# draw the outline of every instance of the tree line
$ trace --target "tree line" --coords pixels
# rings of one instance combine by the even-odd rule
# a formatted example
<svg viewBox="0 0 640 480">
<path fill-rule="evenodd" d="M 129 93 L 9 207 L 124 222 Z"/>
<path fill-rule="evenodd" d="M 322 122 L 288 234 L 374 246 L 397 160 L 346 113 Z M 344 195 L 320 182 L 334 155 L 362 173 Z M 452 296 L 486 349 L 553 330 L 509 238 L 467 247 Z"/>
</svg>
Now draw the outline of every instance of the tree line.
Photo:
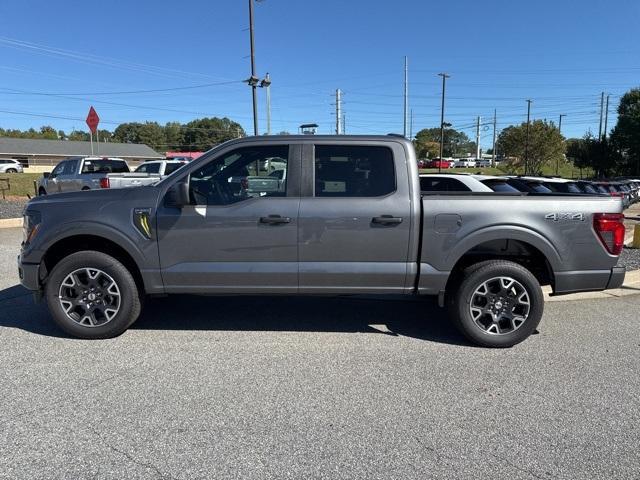
<svg viewBox="0 0 640 480">
<path fill-rule="evenodd" d="M 132 122 L 120 124 L 112 131 L 103 129 L 98 131 L 99 141 L 129 143 L 140 143 L 145 144 L 157 151 L 162 152 L 175 150 L 180 151 L 205 151 L 220 143 L 234 138 L 243 137 L 246 133 L 240 124 L 227 118 L 212 117 L 197 119 L 185 124 L 178 122 L 169 122 L 163 125 L 156 122 Z M 0 128 L 0 137 L 43 139 L 81 141 L 89 141 L 91 135 L 87 132 L 74 130 L 68 134 L 61 130 L 57 130 L 50 126 L 43 126 L 38 130 L 32 128 L 24 131 L 13 129 L 6 129 Z"/>
<path fill-rule="evenodd" d="M 540 175 L 545 167 L 549 167 L 553 171 L 554 167 L 568 161 L 573 162 L 575 167 L 592 169 L 597 177 L 626 176 L 634 175 L 640 177 L 640 88 L 634 88 L 623 95 L 617 110 L 618 120 L 614 128 L 598 139 L 591 132 L 587 132 L 584 137 L 564 139 L 554 121 L 538 120 L 530 121 L 527 141 L 527 122 L 507 127 L 500 132 L 496 142 L 496 154 L 498 158 L 505 161 L 510 171 L 516 173 L 525 173 L 525 158 L 527 174 Z M 474 155 L 476 151 L 476 144 L 469 139 L 467 135 L 452 128 L 444 128 L 444 137 L 443 156 L 450 157 Z M 418 158 L 433 158 L 439 156 L 440 142 L 440 128 L 427 128 L 419 131 L 415 136 L 414 143 Z"/>
</svg>

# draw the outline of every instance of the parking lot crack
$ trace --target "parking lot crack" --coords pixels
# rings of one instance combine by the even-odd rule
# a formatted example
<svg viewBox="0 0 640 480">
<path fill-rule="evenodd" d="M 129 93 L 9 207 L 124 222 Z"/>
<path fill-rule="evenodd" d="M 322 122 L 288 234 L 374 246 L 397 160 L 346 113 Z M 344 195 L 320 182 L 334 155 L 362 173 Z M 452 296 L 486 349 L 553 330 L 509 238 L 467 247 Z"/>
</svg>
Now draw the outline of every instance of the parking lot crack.
<svg viewBox="0 0 640 480">
<path fill-rule="evenodd" d="M 172 480 L 178 480 L 178 478 L 162 471 L 153 463 L 140 460 L 125 450 L 119 448 L 112 444 L 94 428 L 90 427 L 89 429 L 92 434 L 99 438 L 104 445 L 112 451 L 121 455 L 128 459 L 131 462 L 137 465 L 153 471 L 157 474 L 158 478 Z"/>
</svg>

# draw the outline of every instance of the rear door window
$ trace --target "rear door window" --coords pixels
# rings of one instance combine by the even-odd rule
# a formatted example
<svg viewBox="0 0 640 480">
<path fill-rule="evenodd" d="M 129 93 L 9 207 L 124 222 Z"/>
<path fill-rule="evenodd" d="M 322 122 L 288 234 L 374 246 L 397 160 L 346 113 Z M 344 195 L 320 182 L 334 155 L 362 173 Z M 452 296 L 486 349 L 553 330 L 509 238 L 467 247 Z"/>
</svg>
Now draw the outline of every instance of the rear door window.
<svg viewBox="0 0 640 480">
<path fill-rule="evenodd" d="M 81 173 L 85 174 L 98 173 L 128 173 L 129 169 L 127 165 L 124 161 L 114 160 L 106 160 L 101 159 L 97 160 L 85 160 Z"/>
<path fill-rule="evenodd" d="M 180 168 L 185 164 L 182 163 L 167 163 L 165 167 L 165 173 L 163 174 L 168 175 L 172 173 Z"/>
<path fill-rule="evenodd" d="M 160 164 L 158 163 L 154 163 L 152 164 L 144 164 L 139 167 L 136 171 L 140 173 L 159 173 L 160 168 Z"/>
<path fill-rule="evenodd" d="M 393 154 L 389 147 L 377 146 L 337 145 L 315 145 L 314 175 L 315 197 L 381 197 L 396 191 L 396 181 Z"/>
</svg>

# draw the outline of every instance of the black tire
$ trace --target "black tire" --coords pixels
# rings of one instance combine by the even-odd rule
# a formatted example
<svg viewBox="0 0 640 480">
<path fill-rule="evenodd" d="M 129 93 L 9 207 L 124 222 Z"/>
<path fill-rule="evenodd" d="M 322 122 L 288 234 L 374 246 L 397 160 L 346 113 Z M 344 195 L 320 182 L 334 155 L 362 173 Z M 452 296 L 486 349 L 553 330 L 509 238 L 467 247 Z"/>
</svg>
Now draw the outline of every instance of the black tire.
<svg viewBox="0 0 640 480">
<path fill-rule="evenodd" d="M 48 278 L 45 289 L 45 294 L 49 310 L 57 324 L 66 332 L 75 337 L 86 339 L 103 339 L 115 337 L 123 333 L 139 316 L 142 305 L 140 293 L 132 275 L 124 265 L 114 258 L 101 252 L 93 251 L 80 251 L 66 257 L 55 266 Z M 99 305 L 93 308 L 99 311 L 91 315 L 86 299 L 78 298 L 78 306 L 68 314 L 63 306 L 61 296 L 64 281 L 71 273 L 88 269 L 92 272 L 100 271 L 100 277 L 96 280 L 91 280 L 85 277 L 86 283 L 78 283 L 70 288 L 79 290 L 86 288 L 85 293 L 89 290 L 89 282 L 98 282 L 102 279 L 105 284 L 115 283 L 117 294 L 105 293 L 104 300 L 109 294 L 112 305 L 105 310 L 110 310 L 112 315 L 116 304 L 113 298 L 117 298 L 117 309 L 115 315 L 110 319 L 103 313 L 101 314 Z M 93 324 L 98 314 L 103 317 Z M 99 285 L 93 284 L 98 290 Z M 83 315 L 87 323 L 82 320 Z"/>
<path fill-rule="evenodd" d="M 80 190 L 82 191 L 86 191 L 91 189 L 88 187 L 84 187 Z"/>
<path fill-rule="evenodd" d="M 448 299 L 448 309 L 450 318 L 458 330 L 470 341 L 481 346 L 500 348 L 510 347 L 523 341 L 535 331 L 541 320 L 544 307 L 544 298 L 538 281 L 530 271 L 516 263 L 503 260 L 490 260 L 469 267 L 463 272 Z M 499 277 L 515 280 L 511 292 L 496 293 L 489 290 L 486 295 L 478 291 L 487 287 L 482 284 L 500 288 Z M 484 314 L 479 312 L 490 305 L 499 312 L 496 306 L 503 304 L 503 294 L 505 299 L 503 312 L 494 317 L 489 313 Z M 493 297 L 486 306 L 481 301 L 488 297 Z M 518 317 L 512 321 L 507 318 L 512 316 Z M 472 301 L 474 312 L 476 319 L 472 314 Z M 521 294 L 526 292 L 526 298 Z M 528 299 L 528 305 L 524 304 Z"/>
<path fill-rule="evenodd" d="M 18 173 L 16 169 L 10 168 L 6 170 L 6 173 L 11 174 Z"/>
<path fill-rule="evenodd" d="M 40 189 L 39 187 L 38 194 L 39 196 L 43 196 L 47 195 L 47 193 L 45 189 L 41 187 Z"/>
</svg>

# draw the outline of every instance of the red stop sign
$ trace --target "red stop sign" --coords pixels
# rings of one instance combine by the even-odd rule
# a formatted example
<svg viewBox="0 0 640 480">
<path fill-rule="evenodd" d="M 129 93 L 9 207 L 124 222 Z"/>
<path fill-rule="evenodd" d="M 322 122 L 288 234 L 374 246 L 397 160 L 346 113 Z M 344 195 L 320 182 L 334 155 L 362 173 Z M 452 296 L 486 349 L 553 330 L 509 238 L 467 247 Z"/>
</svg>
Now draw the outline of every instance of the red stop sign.
<svg viewBox="0 0 640 480">
<path fill-rule="evenodd" d="M 94 133 L 95 133 L 98 125 L 99 123 L 99 117 L 93 106 L 91 106 L 88 115 L 86 119 L 86 123 L 93 134 Z"/>
</svg>

